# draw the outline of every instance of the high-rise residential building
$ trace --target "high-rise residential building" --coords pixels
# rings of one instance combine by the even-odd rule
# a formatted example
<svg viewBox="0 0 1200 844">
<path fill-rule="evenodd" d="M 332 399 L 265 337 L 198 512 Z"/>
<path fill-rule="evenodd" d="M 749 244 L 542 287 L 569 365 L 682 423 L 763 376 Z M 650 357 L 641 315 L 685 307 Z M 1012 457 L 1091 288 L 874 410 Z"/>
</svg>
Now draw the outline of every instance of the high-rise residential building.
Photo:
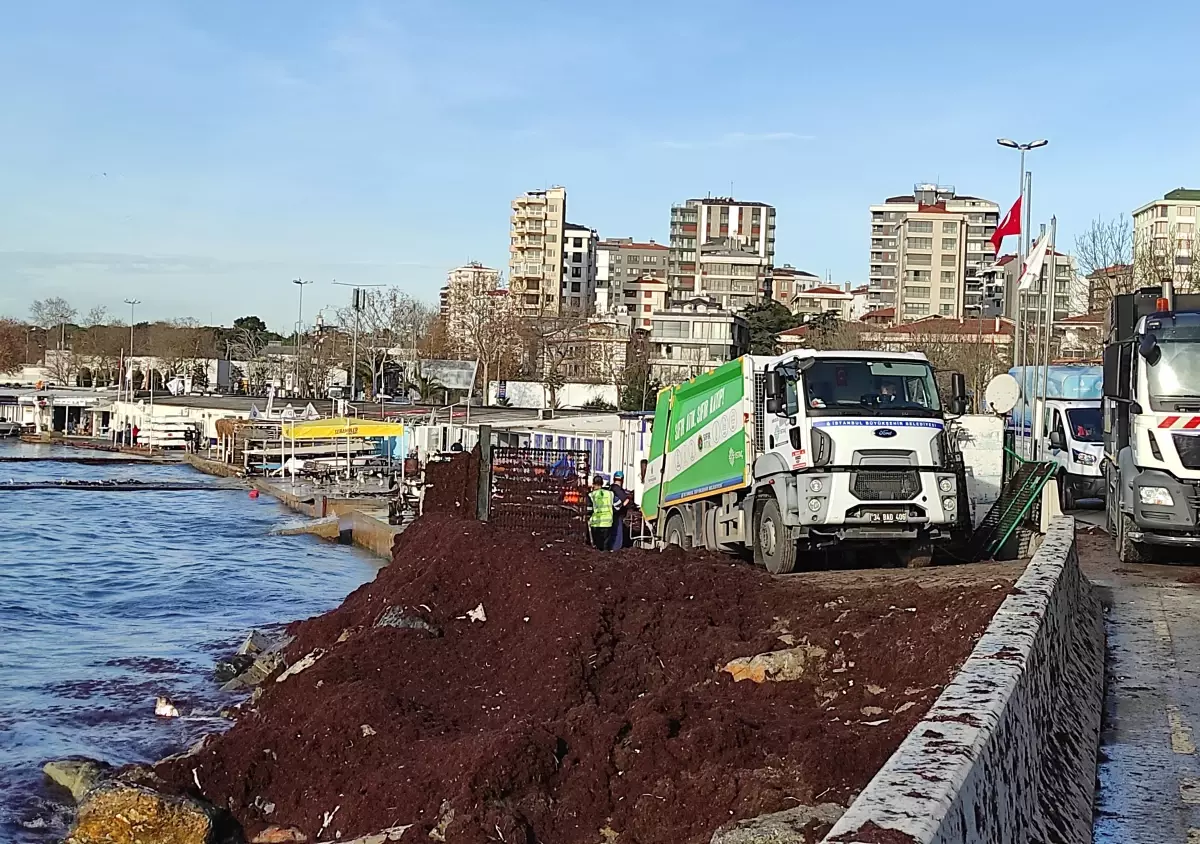
<svg viewBox="0 0 1200 844">
<path fill-rule="evenodd" d="M 1048 254 L 1044 263 L 1041 278 L 1031 283 L 1030 289 L 1021 301 L 1025 312 L 1021 318 L 1033 326 L 1039 319 L 1044 320 L 1046 301 L 1044 284 L 1053 282 L 1054 320 L 1058 322 L 1069 316 L 1084 313 L 1087 306 L 1087 282 L 1079 278 L 1075 259 L 1071 256 L 1056 252 L 1052 256 Z M 1002 285 L 1002 294 L 1004 305 L 1002 316 L 1008 319 L 1016 319 L 1018 306 L 1017 288 L 1022 266 L 1015 254 L 1007 254 L 1000 257 L 996 263 L 1001 272 L 999 279 Z"/>
<path fill-rule="evenodd" d="M 999 205 L 986 199 L 957 194 L 952 186 L 917 184 L 912 195 L 889 197 L 883 204 L 871 206 L 871 242 L 868 304 L 871 309 L 894 308 L 895 322 L 909 321 L 929 315 L 961 317 L 978 313 L 983 305 L 984 271 L 995 263 L 995 250 L 990 241 L 999 219 Z"/>
<path fill-rule="evenodd" d="M 1197 209 L 1200 205 L 1200 191 L 1179 188 L 1165 194 L 1163 198 L 1143 205 L 1133 212 L 1134 230 L 1134 284 L 1139 287 L 1157 284 L 1166 277 L 1191 290 L 1200 279 L 1200 272 L 1194 263 L 1194 246 L 1196 238 Z"/>
<path fill-rule="evenodd" d="M 764 267 L 773 266 L 775 254 L 775 208 L 764 203 L 739 201 L 729 197 L 711 197 L 703 199 L 691 199 L 671 208 L 670 244 L 668 280 L 672 298 L 685 298 L 699 293 L 698 276 L 701 247 L 711 242 L 728 238 L 737 250 L 758 255 Z"/>
<path fill-rule="evenodd" d="M 624 300 L 624 285 L 629 282 L 646 278 L 667 282 L 668 247 L 653 240 L 646 242 L 635 241 L 631 238 L 607 238 L 597 243 L 596 313 L 617 313 Z"/>
<path fill-rule="evenodd" d="M 470 321 L 467 316 L 475 307 L 480 297 L 494 292 L 499 288 L 500 272 L 475 261 L 448 271 L 447 284 L 441 289 L 441 313 L 449 340 L 457 348 L 461 344 L 470 344 Z"/>
<path fill-rule="evenodd" d="M 618 313 L 623 313 L 629 322 L 631 330 L 650 331 L 653 313 L 666 309 L 669 302 L 668 286 L 665 280 L 647 275 L 624 283 L 622 297 L 623 301 Z"/>
<path fill-rule="evenodd" d="M 512 202 L 510 233 L 509 291 L 514 297 L 520 313 L 526 316 L 559 315 L 563 309 L 562 291 L 563 273 L 563 240 L 565 231 L 567 194 L 564 187 L 553 187 L 546 190 L 526 192 Z"/>
<path fill-rule="evenodd" d="M 594 229 L 570 223 L 565 223 L 562 240 L 563 264 L 563 275 L 560 289 L 564 310 L 574 314 L 589 314 L 594 311 L 597 279 L 597 249 L 598 235 Z"/>
</svg>

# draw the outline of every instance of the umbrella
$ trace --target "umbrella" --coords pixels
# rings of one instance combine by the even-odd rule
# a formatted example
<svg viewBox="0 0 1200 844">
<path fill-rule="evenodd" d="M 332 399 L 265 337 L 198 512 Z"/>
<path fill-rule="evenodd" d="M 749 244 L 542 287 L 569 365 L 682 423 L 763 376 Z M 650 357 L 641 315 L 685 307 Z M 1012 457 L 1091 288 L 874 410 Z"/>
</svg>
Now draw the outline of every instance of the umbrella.
<svg viewBox="0 0 1200 844">
<path fill-rule="evenodd" d="M 381 437 L 398 437 L 404 435 L 405 429 L 403 424 L 374 420 L 339 417 L 300 422 L 283 426 L 283 436 L 294 439 L 322 439 L 346 437 L 376 438 Z"/>
</svg>

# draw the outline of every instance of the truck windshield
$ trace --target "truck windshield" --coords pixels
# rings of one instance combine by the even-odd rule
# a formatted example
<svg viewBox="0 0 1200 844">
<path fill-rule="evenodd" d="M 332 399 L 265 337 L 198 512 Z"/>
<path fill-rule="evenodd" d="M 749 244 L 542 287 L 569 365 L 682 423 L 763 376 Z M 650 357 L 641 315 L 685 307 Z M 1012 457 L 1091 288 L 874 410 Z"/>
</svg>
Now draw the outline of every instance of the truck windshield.
<svg viewBox="0 0 1200 844">
<path fill-rule="evenodd" d="M 1067 415 L 1071 438 L 1079 442 L 1096 443 L 1103 442 L 1103 430 L 1101 412 L 1099 408 L 1080 408 L 1067 410 Z"/>
<path fill-rule="evenodd" d="M 926 363 L 911 361 L 881 361 L 865 359 L 820 359 L 803 374 L 805 408 L 810 416 L 847 415 L 865 412 L 893 415 L 938 416 L 941 410 L 936 384 L 931 367 Z"/>
<path fill-rule="evenodd" d="M 1200 405 L 1200 341 L 1159 340 L 1160 357 L 1155 363 L 1146 367 L 1151 407 L 1155 411 L 1177 411 L 1179 404 Z"/>
</svg>

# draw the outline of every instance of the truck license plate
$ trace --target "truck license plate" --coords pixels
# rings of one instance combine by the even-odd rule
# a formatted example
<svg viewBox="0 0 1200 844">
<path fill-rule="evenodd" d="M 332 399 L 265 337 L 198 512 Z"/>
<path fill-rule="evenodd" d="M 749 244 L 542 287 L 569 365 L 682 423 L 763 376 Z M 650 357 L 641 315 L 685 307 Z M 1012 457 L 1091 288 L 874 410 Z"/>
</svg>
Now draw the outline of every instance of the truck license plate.
<svg viewBox="0 0 1200 844">
<path fill-rule="evenodd" d="M 894 522 L 901 523 L 906 523 L 908 519 L 908 513 L 904 512 L 870 512 L 869 517 L 870 521 L 875 522 L 890 523 Z"/>
</svg>

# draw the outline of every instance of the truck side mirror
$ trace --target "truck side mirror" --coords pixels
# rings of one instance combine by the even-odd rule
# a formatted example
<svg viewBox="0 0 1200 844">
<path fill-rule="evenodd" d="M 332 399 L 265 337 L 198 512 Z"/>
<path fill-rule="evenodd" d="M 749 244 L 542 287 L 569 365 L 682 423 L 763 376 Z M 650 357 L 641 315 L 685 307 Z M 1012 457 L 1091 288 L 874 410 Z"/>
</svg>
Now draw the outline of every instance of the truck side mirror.
<svg viewBox="0 0 1200 844">
<path fill-rule="evenodd" d="M 765 376 L 765 393 L 768 399 L 775 399 L 781 397 L 784 393 L 786 389 L 782 373 L 776 369 L 768 370 Z"/>
<path fill-rule="evenodd" d="M 783 396 L 773 396 L 766 399 L 765 404 L 765 408 L 767 413 L 779 415 L 784 411 L 784 402 L 785 400 Z"/>
<path fill-rule="evenodd" d="M 1062 431 L 1054 430 L 1049 434 L 1049 443 L 1052 449 L 1064 450 L 1066 445 Z"/>
<path fill-rule="evenodd" d="M 951 374 L 952 409 L 955 414 L 964 414 L 968 406 L 968 398 L 966 393 L 965 380 L 963 374 L 956 372 Z"/>
<path fill-rule="evenodd" d="M 1138 353 L 1144 361 L 1152 366 L 1157 363 L 1162 354 L 1162 350 L 1158 348 L 1158 338 L 1151 334 L 1143 334 L 1142 339 L 1138 341 Z"/>
</svg>

